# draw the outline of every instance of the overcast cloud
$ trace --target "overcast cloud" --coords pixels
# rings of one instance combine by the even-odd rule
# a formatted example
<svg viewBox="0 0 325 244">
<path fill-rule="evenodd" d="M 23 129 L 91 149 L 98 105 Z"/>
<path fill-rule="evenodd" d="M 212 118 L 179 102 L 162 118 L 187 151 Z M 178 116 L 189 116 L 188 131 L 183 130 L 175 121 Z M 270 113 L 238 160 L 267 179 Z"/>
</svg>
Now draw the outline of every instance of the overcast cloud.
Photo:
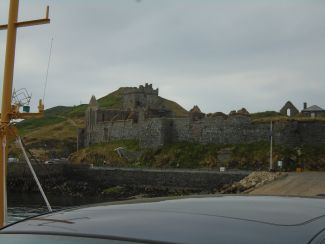
<svg viewBox="0 0 325 244">
<path fill-rule="evenodd" d="M 139 1 L 133 0 L 20 0 L 20 20 L 33 19 L 43 17 L 46 5 L 50 5 L 51 24 L 19 29 L 17 40 L 17 49 L 14 84 L 15 88 L 27 87 L 33 95 L 33 106 L 43 95 L 46 70 L 51 38 L 54 38 L 53 49 L 45 100 L 47 108 L 59 105 L 76 105 L 88 102 L 92 94 L 98 98 L 107 94 L 122 86 L 137 86 L 147 82 L 160 89 L 160 96 L 176 101 L 188 110 L 196 104 L 205 112 L 228 111 L 245 107 L 251 112 L 270 110 L 278 110 L 289 99 L 301 110 L 304 100 L 310 105 L 316 104 L 325 108 L 324 92 L 325 88 L 325 1 L 261 1 L 143 0 Z M 2 81 L 6 31 L 0 31 L 0 77 Z M 0 0 L 0 24 L 7 23 L 8 0 Z"/>
</svg>

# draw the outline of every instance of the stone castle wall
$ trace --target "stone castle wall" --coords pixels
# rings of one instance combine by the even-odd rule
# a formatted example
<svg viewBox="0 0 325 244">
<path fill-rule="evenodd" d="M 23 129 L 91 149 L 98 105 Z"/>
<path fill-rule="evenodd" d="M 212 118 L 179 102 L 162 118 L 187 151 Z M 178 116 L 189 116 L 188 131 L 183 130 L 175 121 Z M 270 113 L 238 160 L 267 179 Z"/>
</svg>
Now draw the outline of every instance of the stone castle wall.
<svg viewBox="0 0 325 244">
<path fill-rule="evenodd" d="M 141 147 L 147 148 L 150 147 L 160 147 L 167 143 L 184 142 L 192 142 L 204 144 L 214 143 L 215 144 L 244 144 L 265 141 L 269 141 L 270 135 L 270 123 L 254 123 L 249 116 L 230 116 L 226 118 L 222 117 L 205 118 L 194 121 L 189 118 L 149 118 L 142 121 L 135 122 L 132 120 L 96 123 L 92 130 L 88 130 L 89 138 L 85 145 L 123 139 L 135 140 L 139 141 Z M 273 122 L 273 139 L 275 144 L 281 144 L 295 147 L 304 144 L 325 144 L 325 122 L 307 121 L 309 122 L 295 121 Z"/>
<path fill-rule="evenodd" d="M 192 121 L 189 119 L 175 119 L 173 129 L 172 142 L 179 142 L 183 141 L 194 142 L 205 144 L 213 143 L 216 144 L 244 144 L 265 141 L 269 141 L 270 137 L 270 123 L 256 123 L 252 121 L 250 117 L 242 116 L 230 116 L 227 118 L 220 117 L 214 118 L 204 118 L 198 121 Z M 273 123 L 273 139 L 275 144 L 282 144 L 290 146 L 298 146 L 304 144 L 325 144 L 325 122 L 308 121 L 304 122 L 300 121 L 280 121 Z"/>
<path fill-rule="evenodd" d="M 125 110 L 136 111 L 143 109 L 157 109 L 161 108 L 161 104 L 159 99 L 158 98 L 159 89 L 154 89 L 152 88 L 152 84 L 147 84 L 146 82 L 145 86 L 134 87 L 124 88 L 123 105 L 123 109 Z"/>
<path fill-rule="evenodd" d="M 299 138 L 303 144 L 324 144 L 325 142 L 325 122 L 316 121 L 312 121 L 308 123 L 298 123 L 298 126 L 297 124 L 299 135 L 298 133 Z"/>
<path fill-rule="evenodd" d="M 235 111 L 228 116 L 221 113 L 216 113 L 212 117 L 199 112 L 199 108 L 190 113 L 188 117 L 170 117 L 166 111 L 155 102 L 158 95 L 158 89 L 154 90 L 151 85 L 147 84 L 138 88 L 127 88 L 123 98 L 125 107 L 121 110 L 111 110 L 99 109 L 95 98 L 93 97 L 89 106 L 86 112 L 86 128 L 79 131 L 80 146 L 88 146 L 92 144 L 117 140 L 138 140 L 141 147 L 146 148 L 150 147 L 154 148 L 162 146 L 168 143 L 183 142 L 192 142 L 204 144 L 244 144 L 265 141 L 269 141 L 270 137 L 270 123 L 258 123 L 253 121 L 246 110 Z M 306 144 L 325 144 L 325 122 L 312 120 L 308 121 L 303 121 L 291 120 L 289 121 L 279 121 L 273 123 L 273 137 L 274 143 L 286 145 L 294 147 Z"/>
</svg>

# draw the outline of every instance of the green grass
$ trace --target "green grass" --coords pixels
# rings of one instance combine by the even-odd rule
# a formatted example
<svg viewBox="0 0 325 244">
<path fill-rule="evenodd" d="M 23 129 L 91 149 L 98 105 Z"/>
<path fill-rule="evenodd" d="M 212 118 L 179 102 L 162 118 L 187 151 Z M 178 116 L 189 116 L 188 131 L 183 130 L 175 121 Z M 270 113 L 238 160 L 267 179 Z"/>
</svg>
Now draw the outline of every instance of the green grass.
<svg viewBox="0 0 325 244">
<path fill-rule="evenodd" d="M 201 145 L 197 143 L 178 143 L 167 145 L 159 149 L 147 149 L 142 151 L 142 156 L 137 160 L 133 162 L 128 162 L 124 159 L 119 157 L 114 149 L 120 146 L 126 147 L 129 151 L 139 151 L 138 143 L 134 141 L 117 141 L 107 144 L 100 144 L 91 146 L 71 155 L 71 159 L 77 163 L 82 162 L 92 163 L 102 165 L 104 161 L 113 166 L 147 167 L 160 168 L 217 168 L 221 166 L 244 169 L 268 169 L 269 159 L 269 144 L 265 142 L 241 145 Z M 34 144 L 43 140 L 49 140 L 54 139 L 60 141 L 68 141 L 77 136 L 77 127 L 82 127 L 84 122 L 84 116 L 88 105 L 84 104 L 72 107 L 64 106 L 58 106 L 45 110 L 43 118 L 37 119 L 25 120 L 17 124 L 20 134 L 32 140 Z M 309 146 L 305 145 L 302 149 L 302 154 L 298 159 L 304 161 L 306 168 L 320 170 L 325 169 L 325 146 Z M 325 121 L 325 118 L 318 118 L 314 119 L 300 116 L 292 117 L 283 116 L 274 111 L 266 111 L 264 112 L 251 114 L 253 121 L 258 123 L 269 122 L 270 120 L 287 121 L 292 121 L 294 120 L 311 122 L 321 120 Z M 101 108 L 121 109 L 123 105 L 123 88 L 121 88 L 97 100 Z M 274 153 L 273 157 L 275 162 L 284 158 L 288 158 L 293 161 L 297 160 L 298 156 L 296 150 L 281 146 L 274 145 Z M 189 113 L 176 103 L 172 101 L 161 98 L 164 106 L 173 111 L 176 116 L 185 116 Z M 231 158 L 226 162 L 219 157 L 223 154 L 223 150 L 231 153 Z"/>
<path fill-rule="evenodd" d="M 273 111 L 264 111 L 266 112 L 262 112 L 252 113 L 250 114 L 252 119 L 257 119 L 264 118 L 273 117 L 282 116 L 279 112 Z"/>
<path fill-rule="evenodd" d="M 303 162 L 306 168 L 310 170 L 325 170 L 325 145 L 320 145 L 314 146 L 308 145 L 304 145 L 301 149 L 301 154 L 299 158 L 300 158 L 301 162 Z"/>
<path fill-rule="evenodd" d="M 31 131 L 43 127 L 53 125 L 60 123 L 69 118 L 76 119 L 84 119 L 85 114 L 88 104 L 82 104 L 77 106 L 58 106 L 47 109 L 44 112 L 44 117 L 39 119 L 35 119 L 25 120 L 17 124 L 18 127 L 22 134 L 26 135 Z M 122 109 L 123 105 L 123 88 L 121 88 L 99 99 L 98 100 L 99 107 L 103 108 L 116 109 Z M 184 116 L 188 112 L 176 103 L 162 98 L 163 100 L 163 104 L 168 108 L 174 111 L 177 116 Z"/>
<path fill-rule="evenodd" d="M 96 144 L 72 154 L 70 158 L 74 163 L 92 163 L 95 165 L 106 165 L 120 167 L 160 168 L 181 168 L 194 169 L 205 168 L 218 169 L 222 166 L 229 168 L 247 170 L 268 170 L 269 166 L 270 146 L 268 142 L 261 142 L 248 144 L 230 145 L 220 145 L 212 144 L 204 145 L 197 143 L 191 143 L 185 142 L 166 145 L 157 149 L 140 149 L 136 141 L 116 141 L 106 144 Z M 310 145 L 305 145 L 301 147 L 301 155 L 298 154 L 297 148 L 292 148 L 280 145 L 274 145 L 273 150 L 273 162 L 280 160 L 287 162 L 290 169 L 294 170 L 298 163 L 303 162 L 306 170 L 325 170 L 325 145 L 312 146 Z M 140 158 L 129 161 L 118 156 L 114 149 L 121 146 L 132 152 L 142 152 Z M 228 155 L 225 160 L 224 154 Z"/>
<path fill-rule="evenodd" d="M 214 162 L 216 165 L 216 159 L 217 155 L 216 153 L 220 147 L 216 145 L 203 145 L 192 143 L 187 143 L 179 143 L 166 145 L 162 148 L 157 150 L 151 150 L 149 149 L 145 151 L 140 160 L 144 166 L 148 167 L 171 168 L 197 168 L 204 167 L 205 161 L 207 159 L 210 157 L 210 161 Z"/>
<path fill-rule="evenodd" d="M 273 111 L 264 111 L 266 112 L 262 112 L 254 113 L 250 114 L 254 122 L 259 122 L 264 123 L 262 122 L 279 121 L 302 121 L 306 122 L 321 121 L 325 121 L 325 118 L 323 117 L 317 117 L 315 118 L 307 117 L 303 115 L 299 114 L 295 116 L 291 117 L 289 117 L 285 115 L 280 114 L 279 112 Z"/>
<path fill-rule="evenodd" d="M 82 104 L 80 105 L 71 107 L 67 106 L 58 106 L 47 109 L 44 112 L 44 117 L 37 119 L 31 119 L 22 121 L 17 124 L 18 129 L 22 135 L 28 135 L 28 133 L 33 131 L 33 130 L 42 128 L 48 126 L 52 125 L 56 125 L 64 121 L 68 118 L 84 118 L 86 109 L 88 105 L 86 104 Z M 107 107 L 122 107 L 122 102 L 119 91 L 116 91 L 98 100 L 100 106 Z M 51 129 L 51 127 L 48 128 Z"/>
<path fill-rule="evenodd" d="M 128 161 L 124 158 L 119 157 L 115 149 L 119 147 L 123 147 L 130 151 L 138 151 L 139 149 L 138 143 L 136 141 L 128 140 L 119 140 L 106 144 L 104 143 L 92 145 L 90 147 L 82 149 L 70 155 L 70 160 L 75 163 L 90 163 L 96 165 L 106 165 L 123 167 L 126 166 L 130 166 Z"/>
<path fill-rule="evenodd" d="M 72 110 L 67 113 L 66 116 L 74 118 L 80 118 L 85 116 L 85 112 L 88 106 L 87 104 L 83 104 L 76 106 L 72 108 Z"/>
<path fill-rule="evenodd" d="M 259 143 L 244 144 L 234 145 L 233 148 L 232 154 L 232 159 L 230 163 L 229 162 L 229 167 L 235 168 L 246 169 L 267 170 L 269 165 L 268 163 L 269 158 L 270 146 L 268 142 L 257 142 Z"/>
<path fill-rule="evenodd" d="M 269 166 L 270 150 L 270 146 L 268 142 L 261 142 L 248 144 L 230 145 L 214 145 L 216 144 L 203 145 L 196 143 L 184 143 L 186 142 L 166 145 L 160 149 L 148 149 L 144 151 L 137 165 L 144 167 L 165 168 L 218 168 L 222 166 L 229 168 L 233 168 L 247 170 L 268 170 Z M 273 150 L 273 162 L 275 163 L 279 160 L 283 160 L 289 163 L 288 167 L 293 170 L 299 162 L 303 162 L 306 169 L 309 170 L 325 170 L 325 145 L 312 146 L 310 145 L 305 145 L 300 148 L 302 153 L 299 157 L 297 148 L 288 147 L 280 145 L 274 145 Z M 229 159 L 223 160 L 218 157 L 225 153 L 229 155 Z"/>
<path fill-rule="evenodd" d="M 45 117 L 50 116 L 50 117 L 57 116 L 65 116 L 70 112 L 72 111 L 73 107 L 65 106 L 58 106 L 54 107 L 47 109 L 44 111 L 44 115 Z"/>
<path fill-rule="evenodd" d="M 267 146 L 263 143 L 259 144 L 237 145 L 225 145 L 209 144 L 205 145 L 194 143 L 182 142 L 184 143 L 178 143 L 167 145 L 160 149 L 156 150 L 146 150 L 140 159 L 143 165 L 149 167 L 174 168 L 217 168 L 221 166 L 229 166 L 229 163 L 239 158 L 244 158 L 249 160 L 255 157 L 258 158 L 265 153 Z M 220 161 L 218 156 L 225 150 L 231 153 L 231 160 L 228 162 Z"/>
<path fill-rule="evenodd" d="M 120 186 L 112 186 L 114 187 L 110 187 L 103 190 L 102 193 L 108 195 L 118 195 L 122 193 L 126 190 L 124 187 Z"/>
<path fill-rule="evenodd" d="M 173 101 L 168 100 L 163 98 L 161 98 L 163 101 L 163 106 L 164 106 L 170 110 L 173 111 L 176 117 L 183 117 L 188 115 L 188 111 L 186 110 L 177 103 Z"/>
<path fill-rule="evenodd" d="M 45 116 L 45 117 L 37 119 L 33 119 L 25 120 L 17 124 L 17 127 L 19 131 L 22 135 L 25 135 L 32 131 L 46 126 L 55 125 L 64 121 L 65 121 L 65 119 L 61 117 L 53 116 Z"/>
<path fill-rule="evenodd" d="M 99 107 L 115 109 L 122 109 L 123 105 L 123 89 L 119 89 L 99 99 L 98 100 Z"/>
</svg>

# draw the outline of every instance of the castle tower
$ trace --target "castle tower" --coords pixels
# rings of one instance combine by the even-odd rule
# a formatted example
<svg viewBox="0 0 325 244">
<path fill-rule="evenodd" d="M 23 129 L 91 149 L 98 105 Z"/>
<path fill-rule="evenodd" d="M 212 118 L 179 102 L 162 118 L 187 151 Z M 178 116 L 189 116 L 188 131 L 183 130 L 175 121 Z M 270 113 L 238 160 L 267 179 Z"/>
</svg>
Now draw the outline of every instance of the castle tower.
<svg viewBox="0 0 325 244">
<path fill-rule="evenodd" d="M 98 108 L 98 105 L 97 100 L 93 94 L 92 96 L 89 103 L 89 107 L 94 108 Z"/>
<path fill-rule="evenodd" d="M 86 125 L 87 131 L 91 131 L 93 127 L 96 123 L 97 112 L 98 108 L 98 104 L 96 99 L 94 95 L 93 95 L 90 100 L 88 107 L 86 111 Z"/>
<path fill-rule="evenodd" d="M 88 107 L 86 110 L 85 118 L 86 128 L 86 143 L 85 143 L 87 146 L 91 144 L 91 133 L 95 125 L 97 120 L 97 116 L 98 104 L 96 99 L 94 95 L 93 95 L 90 100 Z"/>
<path fill-rule="evenodd" d="M 123 110 L 139 111 L 151 109 L 158 109 L 162 106 L 159 103 L 158 93 L 158 89 L 153 89 L 152 84 L 145 83 L 147 84 L 143 85 L 145 86 L 141 85 L 137 88 L 135 87 L 126 89 L 124 93 L 123 100 Z"/>
</svg>

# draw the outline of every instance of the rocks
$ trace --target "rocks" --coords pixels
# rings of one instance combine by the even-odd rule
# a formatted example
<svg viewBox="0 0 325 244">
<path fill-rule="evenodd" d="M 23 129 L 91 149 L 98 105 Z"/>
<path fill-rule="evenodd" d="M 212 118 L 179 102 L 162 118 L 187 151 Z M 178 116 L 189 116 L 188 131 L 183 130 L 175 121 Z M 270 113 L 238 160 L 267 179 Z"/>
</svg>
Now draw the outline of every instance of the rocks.
<svg viewBox="0 0 325 244">
<path fill-rule="evenodd" d="M 103 191 L 107 195 L 112 196 L 118 193 L 123 195 L 125 191 L 128 196 L 142 194 L 143 190 L 147 194 L 148 191 L 142 189 L 150 189 L 151 194 L 168 194 L 170 192 L 185 192 L 194 193 L 207 192 L 211 193 L 227 184 L 227 186 L 242 179 L 249 174 L 242 172 L 225 172 L 221 173 L 217 171 L 205 170 L 175 170 L 171 169 L 167 170 L 155 169 L 127 168 L 94 167 L 90 169 L 88 165 L 56 164 L 50 165 L 46 168 L 42 165 L 35 164 L 34 169 L 43 187 L 45 192 L 56 194 L 58 193 L 76 196 L 92 196 L 101 195 Z M 12 192 L 29 193 L 38 192 L 38 189 L 32 177 L 26 164 L 15 163 L 8 168 L 8 191 Z M 121 187 L 125 187 L 132 190 L 123 190 Z"/>
<path fill-rule="evenodd" d="M 242 109 L 235 111 L 237 110 L 234 110 L 230 111 L 229 115 L 231 116 L 238 115 L 248 116 L 250 115 L 246 108 L 240 108 Z"/>
<path fill-rule="evenodd" d="M 238 109 L 237 114 L 244 115 L 250 115 L 246 108 L 243 108 L 239 110 Z"/>
<path fill-rule="evenodd" d="M 280 172 L 273 172 L 259 171 L 255 171 L 257 172 L 253 172 L 243 179 L 242 180 L 231 185 L 222 190 L 221 193 L 231 193 L 248 192 L 267 183 L 271 182 L 279 178 L 287 175 L 286 173 Z"/>
<path fill-rule="evenodd" d="M 190 113 L 202 113 L 200 109 L 196 104 L 190 111 Z"/>
</svg>

